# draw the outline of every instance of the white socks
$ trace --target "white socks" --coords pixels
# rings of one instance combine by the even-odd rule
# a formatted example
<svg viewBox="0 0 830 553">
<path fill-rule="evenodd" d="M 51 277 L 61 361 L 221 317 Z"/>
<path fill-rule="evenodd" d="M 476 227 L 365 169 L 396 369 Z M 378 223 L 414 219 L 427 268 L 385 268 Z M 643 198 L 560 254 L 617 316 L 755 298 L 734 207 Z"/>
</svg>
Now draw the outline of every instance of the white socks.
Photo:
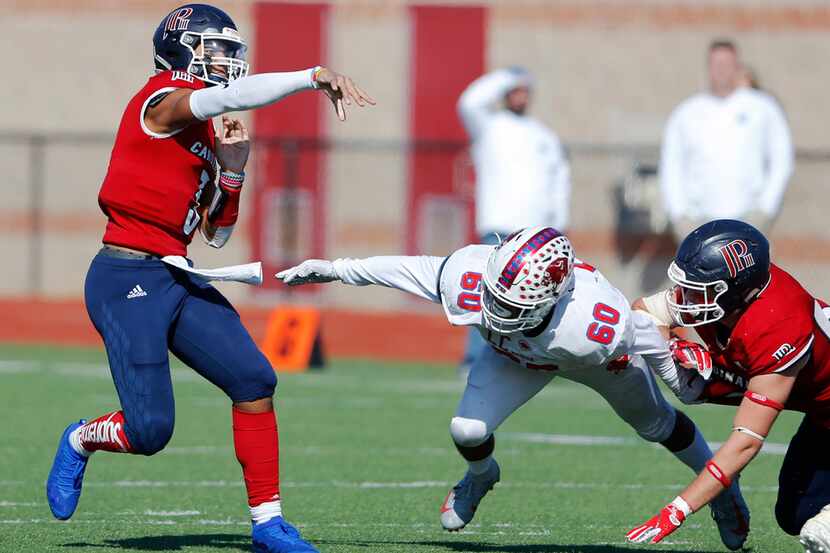
<svg viewBox="0 0 830 553">
<path fill-rule="evenodd" d="M 83 427 L 84 426 L 80 426 L 70 433 L 69 437 L 69 441 L 71 446 L 75 452 L 84 457 L 88 457 L 92 455 L 93 452 L 85 450 L 82 446 L 80 440 L 80 432 Z"/>
<path fill-rule="evenodd" d="M 279 499 L 273 500 L 275 501 L 266 502 L 250 508 L 251 516 L 254 523 L 258 524 L 266 522 L 271 519 L 282 515 L 281 508 L 281 503 Z"/>
<path fill-rule="evenodd" d="M 470 472 L 474 475 L 480 475 L 485 473 L 489 469 L 493 459 L 492 455 L 490 455 L 484 459 L 476 461 L 468 461 L 469 467 Z"/>
</svg>

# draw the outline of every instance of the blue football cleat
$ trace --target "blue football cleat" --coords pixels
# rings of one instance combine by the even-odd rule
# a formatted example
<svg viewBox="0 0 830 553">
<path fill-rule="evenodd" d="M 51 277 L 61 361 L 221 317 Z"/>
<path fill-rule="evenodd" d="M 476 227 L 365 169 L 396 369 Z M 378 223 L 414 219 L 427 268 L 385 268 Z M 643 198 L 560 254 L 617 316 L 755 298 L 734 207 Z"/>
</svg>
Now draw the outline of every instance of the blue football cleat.
<svg viewBox="0 0 830 553">
<path fill-rule="evenodd" d="M 68 520 L 74 512 L 79 501 L 84 473 L 89 459 L 77 453 L 72 447 L 69 440 L 70 433 L 85 423 L 85 419 L 75 423 L 70 424 L 64 431 L 60 439 L 46 485 L 47 497 L 50 509 L 55 517 L 60 520 Z"/>
<path fill-rule="evenodd" d="M 302 539 L 297 529 L 279 516 L 262 523 L 253 525 L 252 534 L 253 549 L 254 553 L 319 553 L 319 551 L 310 544 Z"/>
</svg>

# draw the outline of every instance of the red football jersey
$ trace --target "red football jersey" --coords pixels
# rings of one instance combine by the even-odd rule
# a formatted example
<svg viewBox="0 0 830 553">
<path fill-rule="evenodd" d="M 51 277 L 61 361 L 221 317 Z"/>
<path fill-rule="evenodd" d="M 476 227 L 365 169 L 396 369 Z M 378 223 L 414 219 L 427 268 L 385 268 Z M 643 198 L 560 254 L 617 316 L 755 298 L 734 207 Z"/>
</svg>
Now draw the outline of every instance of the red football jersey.
<svg viewBox="0 0 830 553">
<path fill-rule="evenodd" d="M 109 219 L 102 242 L 127 247 L 159 255 L 184 255 L 199 221 L 199 200 L 207 184 L 213 182 L 216 172 L 213 124 L 210 120 L 193 124 L 177 132 L 160 135 L 149 130 L 144 123 L 144 115 L 147 107 L 160 100 L 168 93 L 179 88 L 202 89 L 206 84 L 183 71 L 165 71 L 152 76 L 147 83 L 130 101 L 122 117 L 111 155 L 110 164 L 99 194 L 99 204 Z"/>
<path fill-rule="evenodd" d="M 812 297 L 790 274 L 772 264 L 770 283 L 743 313 L 724 345 L 718 338 L 715 325 L 705 325 L 695 328 L 713 355 L 714 364 L 749 378 L 759 375 L 781 372 L 806 356 L 808 360 L 797 376 L 795 384 L 786 405 L 788 409 L 808 412 L 818 422 L 830 428 L 830 323 L 828 319 L 830 308 L 825 312 L 827 304 Z"/>
</svg>

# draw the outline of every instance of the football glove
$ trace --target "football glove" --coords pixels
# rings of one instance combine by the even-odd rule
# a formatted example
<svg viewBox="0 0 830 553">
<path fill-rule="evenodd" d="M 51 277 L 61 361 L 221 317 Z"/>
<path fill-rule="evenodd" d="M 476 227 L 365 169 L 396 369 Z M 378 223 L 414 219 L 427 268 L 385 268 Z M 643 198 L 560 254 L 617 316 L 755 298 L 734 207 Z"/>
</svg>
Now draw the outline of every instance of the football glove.
<svg viewBox="0 0 830 553">
<path fill-rule="evenodd" d="M 685 500 L 678 496 L 669 504 L 663 508 L 660 512 L 645 523 L 629 531 L 626 536 L 629 542 L 636 543 L 649 543 L 656 544 L 680 527 L 686 518 L 692 512 Z"/>
<path fill-rule="evenodd" d="M 274 275 L 277 279 L 290 286 L 301 285 L 315 283 L 325 283 L 339 280 L 335 272 L 332 261 L 324 260 L 312 259 L 302 262 L 301 264 L 282 271 Z"/>
<path fill-rule="evenodd" d="M 669 341 L 670 350 L 675 361 L 682 368 L 696 371 L 703 379 L 708 381 L 711 378 L 713 366 L 712 358 L 710 353 L 706 347 L 700 344 L 680 339 L 675 338 Z"/>
</svg>

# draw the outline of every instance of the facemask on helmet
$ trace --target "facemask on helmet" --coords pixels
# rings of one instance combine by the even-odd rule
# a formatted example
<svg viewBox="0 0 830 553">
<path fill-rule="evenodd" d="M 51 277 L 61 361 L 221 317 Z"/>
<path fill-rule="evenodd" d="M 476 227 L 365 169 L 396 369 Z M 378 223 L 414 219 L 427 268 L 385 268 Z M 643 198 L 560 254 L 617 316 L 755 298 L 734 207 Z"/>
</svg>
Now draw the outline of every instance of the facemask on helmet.
<svg viewBox="0 0 830 553">
<path fill-rule="evenodd" d="M 182 34 L 181 42 L 192 51 L 193 55 L 187 71 L 200 79 L 212 84 L 222 85 L 247 75 L 249 70 L 249 65 L 246 61 L 247 46 L 235 30 L 225 28 L 222 33 L 194 33 L 186 32 Z"/>
<path fill-rule="evenodd" d="M 667 301 L 670 312 L 674 320 L 678 325 L 686 327 L 694 327 L 718 321 L 725 315 L 724 309 L 718 304 L 718 300 L 728 289 L 728 284 L 723 280 L 719 280 L 709 283 L 698 282 L 687 279 L 685 272 L 673 261 L 668 270 L 669 279 L 674 283 L 674 287 L 667 291 Z"/>
</svg>

